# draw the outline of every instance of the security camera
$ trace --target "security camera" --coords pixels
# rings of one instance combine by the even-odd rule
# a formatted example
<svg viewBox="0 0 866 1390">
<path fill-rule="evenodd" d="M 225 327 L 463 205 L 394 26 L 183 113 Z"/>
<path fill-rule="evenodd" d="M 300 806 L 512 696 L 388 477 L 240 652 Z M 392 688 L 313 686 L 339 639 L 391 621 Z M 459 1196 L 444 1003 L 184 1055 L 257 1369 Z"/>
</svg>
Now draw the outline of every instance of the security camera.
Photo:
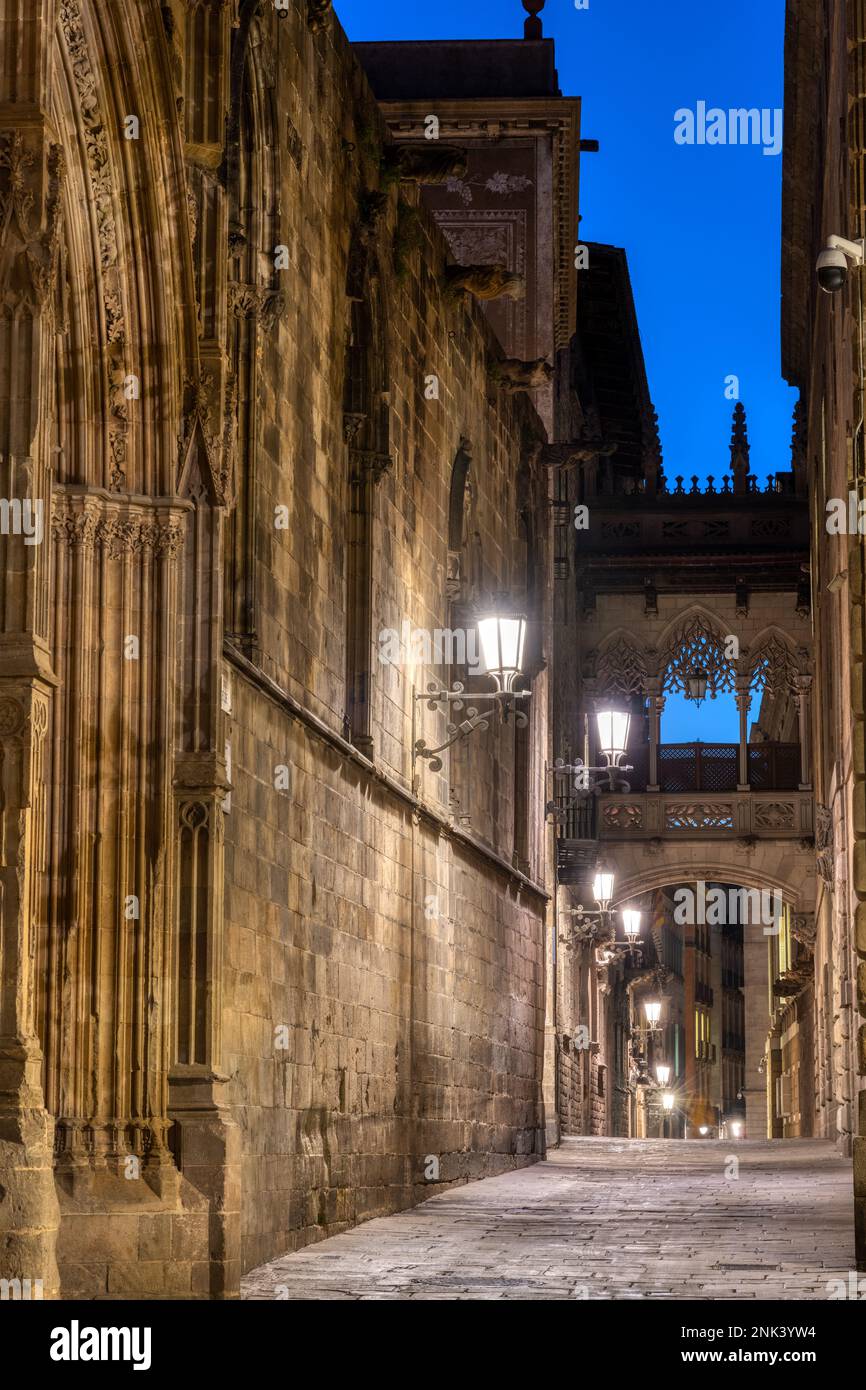
<svg viewBox="0 0 866 1390">
<path fill-rule="evenodd" d="M 828 238 L 825 246 L 818 256 L 816 269 L 819 287 L 827 293 L 835 293 L 842 289 L 848 277 L 849 261 L 857 265 L 862 265 L 866 256 L 866 241 L 862 240 L 853 242 L 841 237 L 833 235 Z"/>
</svg>

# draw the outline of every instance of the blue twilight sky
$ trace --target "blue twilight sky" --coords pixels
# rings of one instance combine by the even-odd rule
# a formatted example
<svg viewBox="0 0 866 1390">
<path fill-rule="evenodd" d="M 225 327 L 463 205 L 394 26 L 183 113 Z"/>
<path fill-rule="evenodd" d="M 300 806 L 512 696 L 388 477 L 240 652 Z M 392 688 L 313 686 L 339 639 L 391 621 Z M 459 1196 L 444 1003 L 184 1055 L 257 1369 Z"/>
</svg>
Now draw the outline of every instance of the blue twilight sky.
<svg viewBox="0 0 866 1390">
<path fill-rule="evenodd" d="M 667 476 L 721 476 L 728 467 L 732 400 L 725 399 L 726 378 L 736 375 L 748 418 L 753 470 L 760 476 L 788 467 L 792 411 L 797 394 L 781 380 L 779 351 L 781 155 L 765 155 L 760 146 L 677 145 L 674 114 L 679 108 L 782 108 L 784 0 L 724 0 L 723 5 L 689 0 L 589 0 L 588 9 L 576 9 L 575 0 L 547 0 L 542 15 L 545 37 L 554 38 L 562 94 L 582 97 L 582 136 L 600 141 L 600 153 L 581 156 L 580 238 L 621 245 L 627 250 L 651 393 L 658 413 Z M 520 37 L 526 15 L 519 0 L 429 0 L 397 6 L 381 0 L 334 0 L 338 16 L 351 40 Z M 734 702 L 720 699 L 697 710 L 685 702 L 667 712 L 662 733 L 665 740 L 737 739 Z"/>
</svg>

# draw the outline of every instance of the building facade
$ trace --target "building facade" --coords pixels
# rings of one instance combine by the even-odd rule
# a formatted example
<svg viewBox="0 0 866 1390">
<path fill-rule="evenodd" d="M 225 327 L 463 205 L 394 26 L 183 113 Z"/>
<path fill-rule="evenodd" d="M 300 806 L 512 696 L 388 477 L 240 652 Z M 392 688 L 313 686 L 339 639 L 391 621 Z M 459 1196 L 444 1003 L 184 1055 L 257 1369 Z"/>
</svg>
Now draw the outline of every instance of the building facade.
<svg viewBox="0 0 866 1390">
<path fill-rule="evenodd" d="M 861 270 L 851 274 L 841 294 L 822 294 L 815 273 L 816 258 L 831 234 L 858 240 L 866 234 L 866 134 L 863 106 L 866 74 L 866 9 L 861 0 L 788 0 L 785 47 L 786 130 L 783 181 L 782 355 L 784 376 L 801 391 L 802 451 L 809 479 L 811 548 L 810 569 L 815 638 L 814 740 L 818 887 L 814 931 L 804 943 L 814 954 L 813 983 L 803 998 L 814 1038 L 814 1120 L 816 1132 L 834 1140 L 854 1157 L 858 1259 L 866 1259 L 866 880 L 862 855 L 866 830 L 866 768 L 863 756 L 864 700 L 864 543 L 858 508 L 864 477 L 862 329 L 866 285 Z M 792 1019 L 789 1012 L 780 1021 L 779 1047 L 784 1107 L 796 1103 L 791 1077 L 805 1018 Z M 842 507 L 846 521 L 832 521 Z"/>
<path fill-rule="evenodd" d="M 576 203 L 578 104 L 560 97 L 548 41 L 524 39 L 498 49 L 499 120 L 519 133 L 489 156 L 484 132 L 450 140 L 481 87 L 418 89 L 420 116 L 376 99 L 387 57 L 353 53 L 328 3 L 201 0 L 98 5 L 86 0 L 9 0 L 4 9 L 0 157 L 0 490 L 9 503 L 45 509 L 42 537 L 4 526 L 0 650 L 2 981 L 0 1001 L 0 1259 L 5 1277 L 42 1278 L 46 1296 L 235 1296 L 242 1270 L 358 1221 L 410 1205 L 445 1185 L 535 1161 L 544 1150 L 553 841 L 545 817 L 552 651 L 551 463 L 557 362 L 574 312 Z M 478 612 L 504 595 L 530 620 L 520 699 L 495 703 L 470 645 Z M 483 218 L 456 220 L 440 195 L 455 178 L 484 201 Z M 439 101 L 440 139 L 424 136 Z M 464 703 L 431 698 L 464 685 Z"/>
</svg>

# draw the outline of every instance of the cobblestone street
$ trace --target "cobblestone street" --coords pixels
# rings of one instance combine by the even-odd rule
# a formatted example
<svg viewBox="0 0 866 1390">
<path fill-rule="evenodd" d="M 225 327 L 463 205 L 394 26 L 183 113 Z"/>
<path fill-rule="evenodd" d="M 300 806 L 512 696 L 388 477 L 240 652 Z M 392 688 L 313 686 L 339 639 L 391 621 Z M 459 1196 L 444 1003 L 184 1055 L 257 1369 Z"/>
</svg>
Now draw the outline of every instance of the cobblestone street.
<svg viewBox="0 0 866 1390">
<path fill-rule="evenodd" d="M 854 1266 L 851 1169 L 828 1142 L 806 1140 L 746 1143 L 651 1141 L 569 1138 L 544 1162 L 516 1172 L 459 1187 L 406 1212 L 376 1220 L 253 1270 L 243 1282 L 245 1299 L 638 1299 L 827 1299 L 829 1279 L 846 1278 Z M 739 1176 L 725 1176 L 731 1153 L 739 1157 Z"/>
</svg>

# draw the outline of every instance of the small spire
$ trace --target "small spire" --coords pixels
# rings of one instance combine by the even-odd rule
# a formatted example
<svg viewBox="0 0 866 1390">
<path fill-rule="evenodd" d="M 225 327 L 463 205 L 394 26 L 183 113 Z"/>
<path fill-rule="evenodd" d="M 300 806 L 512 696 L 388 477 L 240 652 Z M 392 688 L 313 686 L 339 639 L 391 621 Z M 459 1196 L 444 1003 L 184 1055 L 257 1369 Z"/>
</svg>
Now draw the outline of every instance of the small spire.
<svg viewBox="0 0 866 1390">
<path fill-rule="evenodd" d="M 542 22 L 537 16 L 544 7 L 545 0 L 522 0 L 523 6 L 530 16 L 524 23 L 524 40 L 539 40 L 543 37 Z"/>
<path fill-rule="evenodd" d="M 731 445 L 731 470 L 734 481 L 734 493 L 741 494 L 748 491 L 748 480 L 750 469 L 750 447 L 748 439 L 746 413 L 742 402 L 737 402 L 733 413 Z"/>
</svg>

